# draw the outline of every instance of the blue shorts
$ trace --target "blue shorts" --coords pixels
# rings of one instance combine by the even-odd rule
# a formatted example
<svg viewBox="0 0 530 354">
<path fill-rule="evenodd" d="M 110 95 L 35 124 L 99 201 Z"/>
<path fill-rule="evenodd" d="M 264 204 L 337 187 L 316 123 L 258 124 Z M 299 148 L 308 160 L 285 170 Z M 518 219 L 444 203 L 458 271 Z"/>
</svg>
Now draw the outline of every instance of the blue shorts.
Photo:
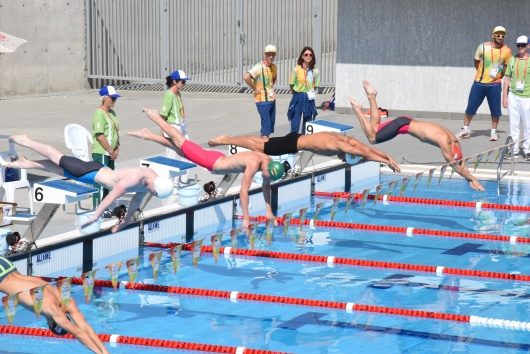
<svg viewBox="0 0 530 354">
<path fill-rule="evenodd" d="M 468 104 L 465 113 L 472 116 L 475 115 L 479 107 L 482 103 L 485 97 L 487 99 L 488 104 L 492 117 L 499 117 L 502 115 L 501 108 L 501 83 L 485 84 L 474 82 L 471 88 L 468 100 Z"/>
<path fill-rule="evenodd" d="M 257 102 L 256 104 L 258 112 L 261 118 L 261 136 L 267 136 L 271 135 L 274 131 L 275 119 L 275 101 L 268 101 L 266 102 Z"/>
</svg>

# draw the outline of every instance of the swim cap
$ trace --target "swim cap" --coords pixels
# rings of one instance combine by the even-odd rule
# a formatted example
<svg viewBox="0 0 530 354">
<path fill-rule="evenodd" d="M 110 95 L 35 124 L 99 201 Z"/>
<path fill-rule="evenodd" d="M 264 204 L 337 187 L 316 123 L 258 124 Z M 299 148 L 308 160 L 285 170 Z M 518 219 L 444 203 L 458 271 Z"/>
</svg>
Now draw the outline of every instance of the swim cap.
<svg viewBox="0 0 530 354">
<path fill-rule="evenodd" d="M 455 161 L 456 160 L 461 160 L 463 157 L 462 151 L 461 150 L 459 144 L 455 143 L 454 143 L 452 147 L 452 155 Z"/>
<path fill-rule="evenodd" d="M 276 180 L 280 179 L 283 175 L 285 171 L 284 166 L 283 164 L 277 161 L 272 161 L 268 164 L 267 168 L 269 172 L 271 180 Z"/>
<path fill-rule="evenodd" d="M 156 196 L 162 199 L 169 197 L 172 194 L 174 185 L 172 181 L 167 178 L 161 177 L 160 176 L 155 179 L 154 183 L 154 187 L 156 194 Z"/>
</svg>

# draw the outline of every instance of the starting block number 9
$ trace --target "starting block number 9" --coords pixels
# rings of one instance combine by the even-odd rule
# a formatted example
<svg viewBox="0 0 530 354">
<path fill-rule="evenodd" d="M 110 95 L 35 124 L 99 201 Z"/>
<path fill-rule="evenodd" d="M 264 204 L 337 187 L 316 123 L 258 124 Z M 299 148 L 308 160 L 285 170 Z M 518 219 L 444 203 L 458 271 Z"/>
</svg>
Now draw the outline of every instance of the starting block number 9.
<svg viewBox="0 0 530 354">
<path fill-rule="evenodd" d="M 306 134 L 312 134 L 314 133 L 314 129 L 313 124 L 306 124 Z"/>
<path fill-rule="evenodd" d="M 34 191 L 34 196 L 35 200 L 40 202 L 41 201 L 44 199 L 43 190 L 43 188 L 41 187 L 36 187 Z"/>
</svg>

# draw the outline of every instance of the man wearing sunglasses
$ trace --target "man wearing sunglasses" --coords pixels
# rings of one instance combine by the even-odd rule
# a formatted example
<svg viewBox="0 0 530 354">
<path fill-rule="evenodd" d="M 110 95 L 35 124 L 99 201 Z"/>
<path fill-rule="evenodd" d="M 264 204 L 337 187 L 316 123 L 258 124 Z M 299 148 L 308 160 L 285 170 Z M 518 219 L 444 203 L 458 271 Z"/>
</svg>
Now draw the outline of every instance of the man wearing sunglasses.
<svg viewBox="0 0 530 354">
<path fill-rule="evenodd" d="M 507 66 L 504 80 L 503 91 L 503 98 L 502 103 L 504 108 L 508 108 L 510 127 L 510 136 L 514 139 L 515 143 L 513 152 L 514 158 L 518 156 L 520 145 L 520 126 L 523 131 L 523 136 L 525 140 L 522 144 L 523 152 L 523 157 L 530 161 L 530 65 L 528 51 L 528 37 L 524 35 L 518 37 L 516 41 L 517 49 L 517 55 L 511 58 Z"/>
<path fill-rule="evenodd" d="M 492 41 L 486 42 L 479 45 L 475 54 L 475 58 L 474 62 L 476 70 L 475 80 L 471 88 L 468 100 L 468 104 L 465 112 L 464 125 L 456 135 L 459 139 L 471 137 L 471 133 L 469 129 L 470 122 L 485 98 L 487 99 L 492 121 L 492 127 L 490 135 L 490 141 L 496 141 L 500 138 L 497 129 L 499 119 L 502 114 L 501 109 L 501 84 L 507 64 L 512 54 L 510 48 L 503 43 L 506 36 L 506 31 L 504 27 L 500 26 L 496 26 L 492 33 Z"/>
</svg>

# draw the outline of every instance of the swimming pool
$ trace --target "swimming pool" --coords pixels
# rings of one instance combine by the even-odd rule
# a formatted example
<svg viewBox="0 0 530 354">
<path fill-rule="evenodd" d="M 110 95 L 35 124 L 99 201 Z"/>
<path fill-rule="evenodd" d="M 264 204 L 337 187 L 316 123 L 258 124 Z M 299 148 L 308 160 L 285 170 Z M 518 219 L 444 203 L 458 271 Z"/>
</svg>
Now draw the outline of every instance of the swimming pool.
<svg viewBox="0 0 530 354">
<path fill-rule="evenodd" d="M 282 225 L 275 227 L 269 243 L 264 224 L 259 223 L 252 246 L 268 257 L 221 253 L 216 263 L 211 252 L 204 252 L 195 268 L 190 251 L 182 251 L 180 268 L 174 274 L 169 251 L 157 247 L 144 247 L 140 254 L 142 265 L 137 279 L 146 289 L 136 290 L 97 287 L 91 304 L 84 304 L 82 287 L 73 286 L 73 295 L 97 333 L 115 333 L 123 335 L 298 353 L 396 353 L 459 352 L 470 353 L 527 352 L 530 348 L 530 333 L 515 323 L 492 323 L 492 327 L 471 325 L 447 316 L 444 320 L 420 317 L 422 311 L 527 322 L 530 300 L 529 281 L 499 279 L 495 274 L 530 275 L 528 244 L 492 241 L 473 238 L 441 237 L 380 231 L 370 231 L 341 227 L 290 226 L 286 234 Z M 464 231 L 471 234 L 527 236 L 529 225 L 522 223 L 528 214 L 495 210 L 393 202 L 354 202 L 348 210 L 344 199 L 336 205 L 334 220 L 346 227 L 352 223 L 447 231 Z M 525 204 L 530 192 L 530 185 L 514 181 L 503 182 L 498 196 L 495 182 L 486 182 L 487 193 L 471 192 L 462 179 L 431 182 L 429 189 L 423 180 L 414 192 L 410 186 L 404 194 L 427 198 L 478 201 L 505 204 Z M 2 350 L 16 353 L 79 352 L 83 350 L 77 341 L 26 336 L 3 335 Z M 313 198 L 306 218 L 311 219 L 315 204 L 324 203 L 318 220 L 331 220 L 333 198 Z M 13 325 L 44 328 L 44 320 L 36 320 L 34 314 L 20 308 Z M 419 265 L 460 269 L 488 271 L 473 277 L 445 273 L 438 267 L 435 272 L 420 271 Z M 111 352 L 167 353 L 175 350 L 118 344 Z M 163 250 L 158 279 L 154 280 L 149 254 Z M 332 306 L 346 303 L 371 306 L 362 311 L 337 309 Z M 330 261 L 330 256 L 338 260 L 379 261 L 355 266 Z M 248 250 L 251 242 L 242 234 L 237 239 L 237 249 Z M 233 246 L 227 223 L 224 228 L 223 246 Z M 377 306 L 396 309 L 393 315 L 378 313 Z M 254 300 L 243 300 L 234 293 L 227 294 L 215 291 L 237 291 Z M 109 279 L 108 270 L 99 270 L 96 279 Z M 415 316 L 404 316 L 403 309 L 418 310 Z M 154 289 L 150 284 L 159 284 L 174 287 Z M 120 280 L 127 281 L 126 269 L 122 268 Z M 324 261 L 309 261 L 317 256 L 324 256 Z M 406 265 L 406 270 L 384 266 Z M 8 321 L 1 312 L 0 321 L 4 325 Z M 383 175 L 383 182 L 396 176 Z M 198 236 L 211 231 L 198 230 Z M 292 218 L 299 217 L 296 207 Z"/>
</svg>

